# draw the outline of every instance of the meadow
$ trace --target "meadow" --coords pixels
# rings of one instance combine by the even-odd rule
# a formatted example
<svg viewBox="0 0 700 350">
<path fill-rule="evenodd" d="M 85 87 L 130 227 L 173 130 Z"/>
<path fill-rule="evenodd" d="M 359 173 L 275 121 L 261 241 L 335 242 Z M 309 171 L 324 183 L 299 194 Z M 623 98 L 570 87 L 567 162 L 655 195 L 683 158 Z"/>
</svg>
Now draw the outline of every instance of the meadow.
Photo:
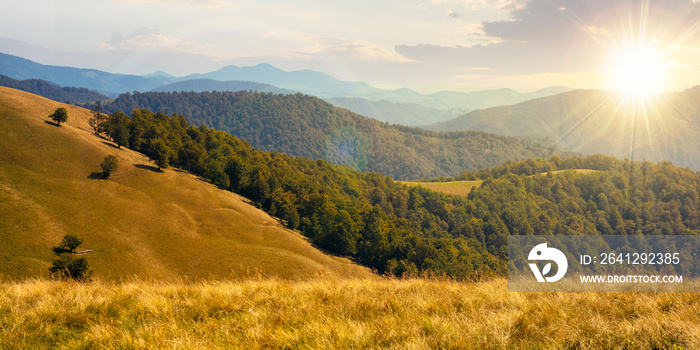
<svg viewBox="0 0 700 350">
<path fill-rule="evenodd" d="M 404 184 L 411 186 L 418 186 L 426 188 L 434 191 L 452 195 L 461 195 L 465 196 L 469 194 L 473 188 L 477 188 L 482 185 L 483 180 L 472 180 L 470 181 L 459 181 L 437 182 L 401 182 Z"/>
<path fill-rule="evenodd" d="M 141 280 L 81 283 L 36 279 L 0 284 L 0 348 L 23 349 L 61 348 L 70 349 L 103 348 L 141 349 L 249 349 L 272 348 L 303 349 L 372 349 L 376 348 L 417 349 L 437 348 L 460 349 L 692 349 L 700 347 L 700 296 L 696 293 L 508 293 L 506 279 L 467 283 L 444 280 L 409 279 L 341 279 L 325 278 L 301 281 L 264 277 L 238 281 L 202 281 L 158 282 Z"/>
</svg>

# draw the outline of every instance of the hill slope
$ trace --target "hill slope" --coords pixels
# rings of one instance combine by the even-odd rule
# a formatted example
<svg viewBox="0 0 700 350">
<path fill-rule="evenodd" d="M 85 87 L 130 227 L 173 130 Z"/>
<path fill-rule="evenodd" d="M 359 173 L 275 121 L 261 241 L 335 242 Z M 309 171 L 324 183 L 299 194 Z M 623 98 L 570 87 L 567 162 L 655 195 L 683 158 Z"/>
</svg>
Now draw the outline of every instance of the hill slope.
<svg viewBox="0 0 700 350">
<path fill-rule="evenodd" d="M 483 168 L 500 164 L 508 160 L 520 160 L 529 158 L 546 157 L 559 150 L 520 139 L 479 132 L 439 133 L 384 123 L 333 106 L 317 98 L 304 95 L 279 95 L 243 92 L 185 93 L 152 93 L 123 94 L 113 102 L 104 106 L 107 111 L 117 110 L 130 112 L 134 109 L 147 109 L 168 114 L 182 114 L 193 125 L 204 125 L 225 131 L 248 141 L 257 149 L 316 159 L 322 158 L 331 162 L 367 172 L 377 172 L 402 180 L 456 175 L 464 170 Z"/>
<path fill-rule="evenodd" d="M 345 108 L 355 113 L 389 123 L 410 126 L 417 126 L 450 120 L 466 112 L 462 110 L 440 110 L 413 103 L 404 103 L 390 102 L 385 100 L 377 101 L 372 101 L 364 98 L 354 97 L 336 97 L 325 100 L 338 107 Z"/>
<path fill-rule="evenodd" d="M 626 100 L 621 96 L 602 91 L 578 90 L 525 102 L 516 105 L 498 107 L 474 111 L 450 121 L 428 125 L 426 129 L 439 131 L 468 130 L 478 130 L 511 136 L 528 135 L 541 135 L 557 141 L 557 145 L 576 152 L 591 154 L 600 153 L 639 160 L 643 158 L 654 162 L 668 160 L 679 166 L 687 166 L 700 171 L 700 160 L 697 156 L 700 150 L 700 86 L 680 93 L 667 94 L 644 103 Z"/>
<path fill-rule="evenodd" d="M 88 127 L 89 111 L 73 106 L 65 105 L 27 93 L 0 87 L 0 127 L 4 131 L 0 143 L 0 225 L 3 235 L 0 246 L 3 263 L 0 267 L 0 275 L 16 278 L 46 274 L 52 257 L 51 247 L 57 245 L 63 235 L 70 233 L 84 238 L 83 248 L 95 250 L 87 257 L 97 276 L 109 279 L 134 275 L 159 279 L 176 278 L 180 276 L 226 278 L 234 278 L 258 273 L 291 278 L 301 278 L 325 274 L 333 276 L 368 275 L 367 271 L 343 259 L 331 257 L 320 252 L 298 234 L 282 227 L 276 220 L 245 202 L 238 195 L 218 189 L 193 175 L 174 169 L 158 172 L 142 154 L 126 149 L 117 149 L 104 139 L 93 134 Z M 100 161 L 108 154 L 116 155 L 121 166 L 110 180 L 91 180 L 88 175 L 99 170 Z M 47 122 L 45 118 L 58 107 L 68 108 L 69 120 L 59 128 Z"/>
</svg>

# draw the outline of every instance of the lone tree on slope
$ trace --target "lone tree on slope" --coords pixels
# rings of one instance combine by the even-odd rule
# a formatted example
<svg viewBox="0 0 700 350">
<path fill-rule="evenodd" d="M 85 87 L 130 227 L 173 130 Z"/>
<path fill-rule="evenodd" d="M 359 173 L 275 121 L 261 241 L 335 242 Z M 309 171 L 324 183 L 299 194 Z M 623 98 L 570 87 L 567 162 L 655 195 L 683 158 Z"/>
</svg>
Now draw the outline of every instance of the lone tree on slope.
<svg viewBox="0 0 700 350">
<path fill-rule="evenodd" d="M 83 240 L 75 235 L 69 234 L 64 236 L 59 246 L 59 248 L 60 248 L 71 253 L 74 253 L 78 246 L 82 244 Z"/>
<path fill-rule="evenodd" d="M 67 111 L 65 108 L 61 107 L 57 109 L 56 109 L 53 114 L 49 115 L 49 119 L 50 117 L 59 127 L 61 122 L 66 122 L 68 118 Z"/>
<path fill-rule="evenodd" d="M 104 159 L 100 166 L 101 166 L 103 173 L 103 178 L 108 178 L 112 172 L 113 173 L 118 167 L 118 159 L 113 155 L 109 155 L 104 158 Z"/>
</svg>

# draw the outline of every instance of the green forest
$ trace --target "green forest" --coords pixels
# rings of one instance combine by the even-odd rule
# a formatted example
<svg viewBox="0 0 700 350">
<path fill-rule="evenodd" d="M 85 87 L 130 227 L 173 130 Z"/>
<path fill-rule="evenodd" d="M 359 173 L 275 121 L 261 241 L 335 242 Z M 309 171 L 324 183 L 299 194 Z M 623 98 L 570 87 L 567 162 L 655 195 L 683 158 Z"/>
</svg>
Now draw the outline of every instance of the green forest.
<svg viewBox="0 0 700 350">
<path fill-rule="evenodd" d="M 189 123 L 224 131 L 247 141 L 258 150 L 324 160 L 365 172 L 378 172 L 399 180 L 423 179 L 457 175 L 466 169 L 477 169 L 495 166 L 510 160 L 547 157 L 554 154 L 564 155 L 570 154 L 547 143 L 538 143 L 514 137 L 508 137 L 476 131 L 443 133 L 380 122 L 334 106 L 318 98 L 301 94 L 288 95 L 241 91 L 237 92 L 184 92 L 174 93 L 156 92 L 125 94 L 104 105 L 106 111 L 130 111 L 134 109 L 145 109 L 170 115 L 179 114 L 184 115 Z"/>
<path fill-rule="evenodd" d="M 241 194 L 291 228 L 299 230 L 321 248 L 338 255 L 350 257 L 380 273 L 406 275 L 449 276 L 459 280 L 506 274 L 507 235 L 584 234 L 697 234 L 700 229 L 700 175 L 688 169 L 676 167 L 667 162 L 658 164 L 623 160 L 601 155 L 561 157 L 557 156 L 506 163 L 489 169 L 463 172 L 457 179 L 483 179 L 483 185 L 466 196 L 450 196 L 416 186 L 409 187 L 378 173 L 364 173 L 325 161 L 256 150 L 247 142 L 225 132 L 190 125 L 182 115 L 157 113 L 135 108 L 130 117 L 121 112 L 112 112 L 94 130 L 99 133 L 103 132 L 120 146 L 126 146 L 148 155 L 159 168 L 175 166 L 205 178 L 222 188 Z"/>
</svg>

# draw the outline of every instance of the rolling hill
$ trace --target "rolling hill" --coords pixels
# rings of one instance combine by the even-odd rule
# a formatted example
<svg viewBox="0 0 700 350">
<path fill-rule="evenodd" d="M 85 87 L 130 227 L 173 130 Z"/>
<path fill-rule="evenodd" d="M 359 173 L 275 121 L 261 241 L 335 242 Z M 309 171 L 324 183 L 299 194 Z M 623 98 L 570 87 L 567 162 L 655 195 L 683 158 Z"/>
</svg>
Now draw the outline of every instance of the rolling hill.
<svg viewBox="0 0 700 350">
<path fill-rule="evenodd" d="M 372 101 L 381 101 L 383 100 L 398 103 L 412 103 L 439 110 L 451 110 L 455 109 L 467 111 L 505 105 L 509 105 L 541 97 L 548 96 L 572 90 L 571 88 L 563 87 L 551 87 L 527 93 L 522 93 L 508 88 L 476 91 L 470 92 L 442 91 L 430 94 L 422 94 L 410 89 L 404 88 L 393 90 L 383 90 L 359 96 Z"/>
<path fill-rule="evenodd" d="M 158 279 L 201 278 L 239 278 L 258 274 L 288 278 L 303 278 L 321 275 L 338 276 L 371 276 L 369 272 L 347 260 L 326 255 L 314 247 L 298 233 L 285 228 L 275 219 L 251 205 L 238 195 L 217 188 L 201 178 L 176 169 L 157 170 L 144 155 L 125 148 L 118 149 L 105 139 L 94 135 L 88 126 L 89 110 L 63 104 L 13 89 L 0 88 L 0 127 L 3 131 L 0 146 L 0 228 L 3 238 L 0 242 L 0 255 L 3 260 L 0 275 L 12 278 L 45 276 L 53 256 L 51 250 L 65 234 L 76 234 L 84 239 L 83 248 L 95 250 L 87 256 L 95 275 L 103 279 L 116 279 L 129 276 Z M 110 180 L 88 179 L 89 174 L 100 170 L 99 163 L 110 153 L 119 159 L 119 168 Z M 59 107 L 66 107 L 70 119 L 59 127 L 47 122 L 47 116 Z"/>
<path fill-rule="evenodd" d="M 556 141 L 556 145 L 572 151 L 588 154 L 602 153 L 622 158 L 643 159 L 655 162 L 667 160 L 677 165 L 700 170 L 700 126 L 700 86 L 682 92 L 667 94 L 645 101 L 624 99 L 621 95 L 595 90 L 578 90 L 533 100 L 510 106 L 504 106 L 474 111 L 450 121 L 428 125 L 425 129 L 438 131 L 477 130 L 511 136 L 540 135 Z"/>
<path fill-rule="evenodd" d="M 304 95 L 281 95 L 243 92 L 181 93 L 149 93 L 122 94 L 117 99 L 104 105 L 106 111 L 131 111 L 135 109 L 144 109 L 161 112 L 167 115 L 183 114 L 191 124 L 216 128 L 246 140 L 257 149 L 316 159 L 320 158 L 366 172 L 378 172 L 402 180 L 455 176 L 463 171 L 494 166 L 509 160 L 519 160 L 561 154 L 558 149 L 517 138 L 479 132 L 441 133 L 380 122 L 333 106 L 318 98 Z"/>
<path fill-rule="evenodd" d="M 109 97 L 99 93 L 85 88 L 67 87 L 62 87 L 46 81 L 38 79 L 30 79 L 20 81 L 0 74 L 0 86 L 21 90 L 45 97 L 57 101 L 64 102 L 70 104 L 82 104 L 99 100 L 105 100 Z"/>
<path fill-rule="evenodd" d="M 345 108 L 357 114 L 369 117 L 384 122 L 409 126 L 420 126 L 453 119 L 462 114 L 466 111 L 452 109 L 450 110 L 440 110 L 413 103 L 404 103 L 390 102 L 385 100 L 377 101 L 372 101 L 364 98 L 356 97 L 336 97 L 326 99 L 326 101 L 338 107 Z"/>
</svg>

